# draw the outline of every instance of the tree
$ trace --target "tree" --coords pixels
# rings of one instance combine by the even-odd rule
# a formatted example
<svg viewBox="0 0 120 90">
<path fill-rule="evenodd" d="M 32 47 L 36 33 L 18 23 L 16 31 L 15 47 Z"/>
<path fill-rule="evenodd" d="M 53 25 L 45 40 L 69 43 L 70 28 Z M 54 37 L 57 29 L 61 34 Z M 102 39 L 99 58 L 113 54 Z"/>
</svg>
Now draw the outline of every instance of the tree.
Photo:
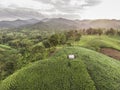
<svg viewBox="0 0 120 90">
<path fill-rule="evenodd" d="M 48 41 L 50 40 L 45 40 L 42 42 L 45 47 L 46 48 L 50 48 L 51 46 L 50 42 Z"/>
<path fill-rule="evenodd" d="M 60 40 L 60 39 L 58 34 L 56 34 L 52 35 L 49 39 L 50 45 L 53 46 L 57 46 L 59 44 Z"/>
<path fill-rule="evenodd" d="M 63 33 L 64 34 L 59 34 L 59 40 L 60 38 L 59 43 L 61 44 L 65 44 L 67 41 L 66 35 Z"/>
<path fill-rule="evenodd" d="M 107 30 L 105 34 L 108 35 L 116 35 L 117 31 L 112 28 L 108 29 L 110 30 Z"/>
<path fill-rule="evenodd" d="M 67 31 L 66 36 L 67 40 L 74 41 L 79 41 L 81 37 L 81 35 L 77 30 L 73 30 L 68 32 Z"/>
</svg>

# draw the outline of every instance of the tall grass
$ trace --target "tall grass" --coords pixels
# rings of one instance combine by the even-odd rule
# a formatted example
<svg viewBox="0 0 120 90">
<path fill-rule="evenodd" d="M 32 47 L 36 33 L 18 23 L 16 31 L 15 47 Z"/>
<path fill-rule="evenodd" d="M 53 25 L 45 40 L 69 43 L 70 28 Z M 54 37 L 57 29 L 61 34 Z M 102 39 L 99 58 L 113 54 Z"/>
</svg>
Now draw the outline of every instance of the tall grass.
<svg viewBox="0 0 120 90">
<path fill-rule="evenodd" d="M 0 90 L 96 90 L 94 84 L 94 83 L 91 79 L 91 78 L 88 73 L 85 65 L 82 60 L 78 59 L 78 58 L 74 60 L 68 60 L 66 54 L 63 58 L 63 56 L 57 56 L 53 57 L 48 60 L 40 61 L 30 65 L 26 67 L 12 75 L 2 82 L 1 87 L 0 85 Z"/>
</svg>

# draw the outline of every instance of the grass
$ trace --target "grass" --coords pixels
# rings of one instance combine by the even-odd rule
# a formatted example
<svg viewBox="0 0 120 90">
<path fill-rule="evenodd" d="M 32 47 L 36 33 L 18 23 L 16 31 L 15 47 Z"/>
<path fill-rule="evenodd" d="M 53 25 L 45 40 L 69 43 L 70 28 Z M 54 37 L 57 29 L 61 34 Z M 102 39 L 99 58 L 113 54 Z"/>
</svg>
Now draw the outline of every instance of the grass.
<svg viewBox="0 0 120 90">
<path fill-rule="evenodd" d="M 10 46 L 7 46 L 7 45 L 2 45 L 2 44 L 0 44 L 0 55 L 2 55 L 5 56 L 6 59 L 8 56 L 12 55 L 13 53 L 17 53 L 17 50 L 13 48 L 12 48 Z M 2 59 L 4 60 L 4 58 L 1 58 L 1 56 L 0 56 L 0 61 Z M 7 56 L 7 57 L 6 57 Z"/>
<path fill-rule="evenodd" d="M 40 61 L 27 66 L 24 68 L 18 71 L 3 81 L 2 81 L 0 86 L 0 90 L 97 90 L 120 90 L 120 62 L 116 60 L 94 51 L 79 47 L 69 47 L 61 49 L 60 50 L 56 52 L 56 54 L 47 60 Z M 68 54 L 75 54 L 76 56 L 77 57 L 73 60 L 66 59 Z"/>
<path fill-rule="evenodd" d="M 9 54 L 17 52 L 17 50 L 13 48 L 11 48 L 11 47 L 6 45 L 0 44 L 0 51 L 1 55 L 3 53 Z"/>
<path fill-rule="evenodd" d="M 17 72 L 2 82 L 1 87 L 0 85 L 0 90 L 96 90 L 94 84 L 94 83 L 91 79 L 91 78 L 88 73 L 84 63 L 81 60 L 77 59 L 75 61 L 71 61 L 66 58 L 59 58 L 57 61 L 56 58 L 51 58 L 50 60 L 40 61 L 28 66 L 29 67 L 24 68 L 21 70 Z"/>
<path fill-rule="evenodd" d="M 0 48 L 10 50 L 12 48 L 6 45 L 0 44 Z"/>
<path fill-rule="evenodd" d="M 62 49 L 59 53 L 58 52 L 56 57 L 59 58 L 60 55 L 60 57 L 64 56 L 63 57 L 67 55 L 68 54 L 72 54 L 72 53 L 76 55 L 78 59 L 79 58 L 81 61 L 82 59 L 85 64 L 86 64 L 87 68 L 87 69 L 89 73 L 92 78 L 92 79 L 95 83 L 96 89 L 99 90 L 120 90 L 120 82 L 119 84 L 120 80 L 120 62 L 116 60 L 111 58 L 104 55 L 91 50 L 86 49 L 77 47 L 72 48 L 74 47 L 70 48 L 65 48 L 63 51 Z"/>
<path fill-rule="evenodd" d="M 93 50 L 97 51 L 101 50 L 99 49 L 104 47 L 105 48 L 113 48 L 119 50 L 120 50 L 120 40 L 117 39 L 119 38 L 107 36 L 102 35 L 102 36 L 93 35 L 89 36 L 91 35 L 87 36 L 82 36 L 81 40 L 79 41 L 81 42 L 76 42 L 75 45 L 79 46 Z"/>
</svg>

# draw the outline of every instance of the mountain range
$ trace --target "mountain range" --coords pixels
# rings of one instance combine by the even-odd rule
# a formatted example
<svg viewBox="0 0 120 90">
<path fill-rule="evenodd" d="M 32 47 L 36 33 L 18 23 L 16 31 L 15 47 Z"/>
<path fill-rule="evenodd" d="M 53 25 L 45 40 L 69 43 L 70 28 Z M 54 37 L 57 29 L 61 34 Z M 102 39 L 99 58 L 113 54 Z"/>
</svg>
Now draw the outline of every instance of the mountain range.
<svg viewBox="0 0 120 90">
<path fill-rule="evenodd" d="M 4 29 L 8 28 L 6 29 L 11 28 L 17 28 L 23 26 L 25 26 L 37 23 L 40 21 L 36 19 L 23 20 L 17 19 L 18 20 L 10 21 L 0 21 L 0 28 Z"/>
<path fill-rule="evenodd" d="M 21 30 L 21 26 L 28 29 L 35 30 L 33 29 L 44 30 L 71 30 L 75 29 L 77 30 L 81 29 L 94 28 L 99 28 L 110 29 L 108 28 L 120 29 L 120 20 L 111 19 L 113 20 L 105 19 L 89 20 L 71 20 L 63 18 L 54 18 L 48 19 L 50 18 L 46 18 L 42 20 L 31 19 L 29 20 L 23 20 L 7 21 L 1 21 L 0 24 L 0 28 L 19 28 L 19 26 Z"/>
</svg>

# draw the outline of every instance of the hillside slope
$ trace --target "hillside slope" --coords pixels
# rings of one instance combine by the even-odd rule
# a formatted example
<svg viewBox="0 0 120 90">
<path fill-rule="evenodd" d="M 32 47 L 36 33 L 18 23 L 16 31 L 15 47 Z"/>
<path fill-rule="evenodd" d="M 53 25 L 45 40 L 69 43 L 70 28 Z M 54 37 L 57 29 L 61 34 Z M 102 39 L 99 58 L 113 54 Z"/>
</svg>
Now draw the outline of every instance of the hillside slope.
<svg viewBox="0 0 120 90">
<path fill-rule="evenodd" d="M 78 47 L 69 47 L 65 48 L 64 48 L 56 52 L 56 54 L 47 60 L 37 62 L 26 67 L 18 71 L 9 77 L 0 84 L 0 90 L 97 90 L 120 90 L 120 62 L 114 59 L 108 57 L 104 55 L 91 50 L 86 49 Z M 68 54 L 75 54 L 76 56 L 77 57 L 73 60 L 69 60 L 67 57 Z"/>
<path fill-rule="evenodd" d="M 59 57 L 64 58 L 67 56 L 65 55 L 71 54 L 75 54 L 78 59 L 79 57 L 79 60 L 81 60 L 86 64 L 87 68 L 87 69 L 89 73 L 92 78 L 92 79 L 95 83 L 96 89 L 99 90 L 120 90 L 120 82 L 119 84 L 120 80 L 120 62 L 116 60 L 106 56 L 102 54 L 98 53 L 94 51 L 83 48 L 77 47 L 73 47 L 69 48 L 66 48 L 58 52 L 54 57 L 56 57 L 57 60 Z"/>
<path fill-rule="evenodd" d="M 76 59 L 73 61 L 68 60 L 65 56 L 64 58 L 60 57 L 59 57 L 58 61 L 55 57 L 52 58 L 44 61 L 40 61 L 28 66 L 17 72 L 2 82 L 1 87 L 0 85 L 0 90 L 96 90 L 93 82 L 87 71 L 85 64 L 80 60 L 78 59 Z"/>
<path fill-rule="evenodd" d="M 101 48 L 112 48 L 118 50 L 120 50 L 120 41 L 118 37 L 114 37 L 102 35 L 103 36 L 92 35 L 88 35 L 86 36 L 82 36 L 80 41 L 73 44 L 75 44 L 75 45 L 90 49 L 97 51 L 100 51 Z"/>
<path fill-rule="evenodd" d="M 0 81 L 4 79 L 8 76 L 14 72 L 14 69 L 13 69 L 16 64 L 15 64 L 18 59 L 19 55 L 18 57 L 18 53 L 17 50 L 9 46 L 0 44 Z"/>
</svg>

